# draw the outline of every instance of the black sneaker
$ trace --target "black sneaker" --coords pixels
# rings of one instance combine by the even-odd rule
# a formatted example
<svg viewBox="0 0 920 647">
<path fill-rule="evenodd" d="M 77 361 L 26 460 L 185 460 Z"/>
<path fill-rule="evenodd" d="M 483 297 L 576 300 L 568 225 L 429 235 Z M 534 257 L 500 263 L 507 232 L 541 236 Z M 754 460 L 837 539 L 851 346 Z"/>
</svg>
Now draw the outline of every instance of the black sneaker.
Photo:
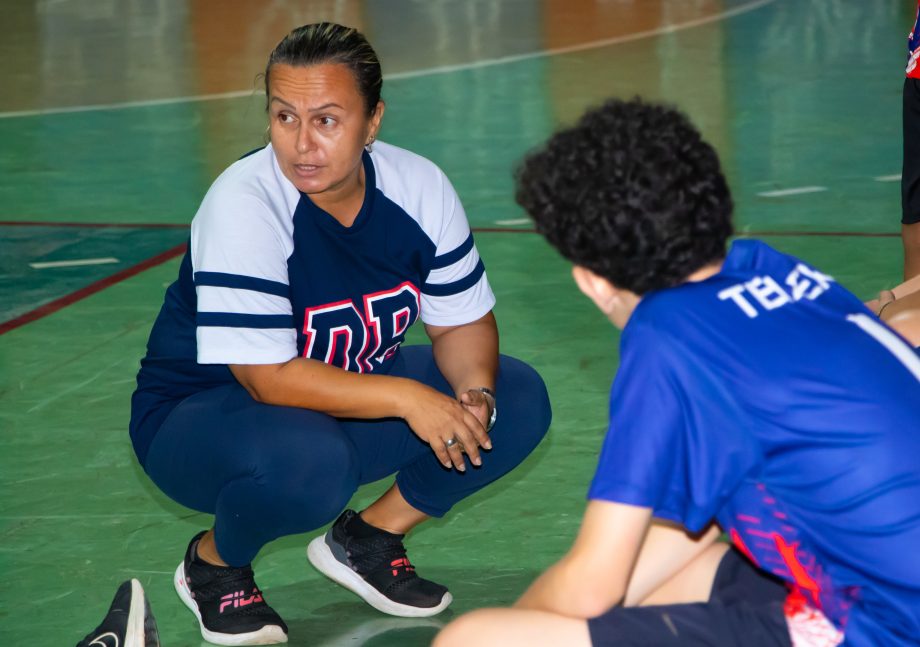
<svg viewBox="0 0 920 647">
<path fill-rule="evenodd" d="M 98 627 L 80 642 L 76 647 L 160 647 L 156 623 L 144 594 L 143 588 L 138 580 L 133 579 L 120 584 L 106 616 Z"/>
<path fill-rule="evenodd" d="M 404 535 L 394 534 L 369 526 L 354 510 L 345 510 L 328 532 L 310 542 L 307 552 L 308 560 L 323 574 L 357 594 L 373 607 L 387 614 L 406 617 L 424 617 L 434 615 L 444 610 L 453 600 L 447 588 L 418 576 L 408 559 L 402 540 Z"/>
<path fill-rule="evenodd" d="M 255 582 L 251 566 L 237 567 L 225 567 L 208 564 L 197 557 L 197 543 L 206 532 L 202 531 L 190 541 L 183 563 L 179 564 L 174 577 L 174 583 L 179 596 L 198 618 L 203 638 L 210 642 L 221 645 L 261 645 L 287 643 L 287 626 L 276 612 L 268 606 Z"/>
</svg>

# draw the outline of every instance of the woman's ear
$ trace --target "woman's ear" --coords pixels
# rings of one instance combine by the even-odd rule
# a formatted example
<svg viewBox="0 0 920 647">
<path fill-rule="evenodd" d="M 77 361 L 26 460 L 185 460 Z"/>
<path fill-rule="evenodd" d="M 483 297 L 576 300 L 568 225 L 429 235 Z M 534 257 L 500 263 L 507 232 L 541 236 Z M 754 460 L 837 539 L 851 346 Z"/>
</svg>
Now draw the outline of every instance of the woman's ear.
<svg viewBox="0 0 920 647">
<path fill-rule="evenodd" d="M 385 104 L 383 100 L 380 100 L 374 110 L 370 118 L 370 135 L 372 139 L 376 139 L 378 132 L 379 134 L 380 127 L 385 110 Z"/>
</svg>

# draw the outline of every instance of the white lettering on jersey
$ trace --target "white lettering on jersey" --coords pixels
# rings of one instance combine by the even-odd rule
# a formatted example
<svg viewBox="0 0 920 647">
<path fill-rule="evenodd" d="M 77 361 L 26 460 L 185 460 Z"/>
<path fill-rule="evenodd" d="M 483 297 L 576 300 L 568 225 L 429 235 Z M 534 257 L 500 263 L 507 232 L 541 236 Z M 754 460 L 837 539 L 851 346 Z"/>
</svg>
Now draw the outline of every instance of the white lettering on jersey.
<svg viewBox="0 0 920 647">
<path fill-rule="evenodd" d="M 792 300 L 777 282 L 769 275 L 764 277 L 757 277 L 743 284 L 745 288 L 765 310 L 772 310 L 787 304 Z"/>
<path fill-rule="evenodd" d="M 723 301 L 730 300 L 736 305 L 750 318 L 756 318 L 761 311 L 744 294 L 750 295 L 763 311 L 769 311 L 803 299 L 813 300 L 830 288 L 833 278 L 803 264 L 799 263 L 787 277 L 784 282 L 789 289 L 789 293 L 770 276 L 758 276 L 746 282 L 734 285 L 719 292 L 716 296 Z"/>
<path fill-rule="evenodd" d="M 799 263 L 796 267 L 787 277 L 785 282 L 792 290 L 792 300 L 797 301 L 804 297 L 810 300 L 813 300 L 828 289 L 833 279 L 826 275 L 803 264 Z M 811 290 L 806 293 L 810 286 Z"/>
<path fill-rule="evenodd" d="M 757 316 L 757 310 L 744 298 L 743 293 L 745 289 L 744 284 L 738 284 L 720 291 L 717 296 L 721 300 L 732 299 L 745 313 L 748 317 L 753 318 Z"/>
</svg>

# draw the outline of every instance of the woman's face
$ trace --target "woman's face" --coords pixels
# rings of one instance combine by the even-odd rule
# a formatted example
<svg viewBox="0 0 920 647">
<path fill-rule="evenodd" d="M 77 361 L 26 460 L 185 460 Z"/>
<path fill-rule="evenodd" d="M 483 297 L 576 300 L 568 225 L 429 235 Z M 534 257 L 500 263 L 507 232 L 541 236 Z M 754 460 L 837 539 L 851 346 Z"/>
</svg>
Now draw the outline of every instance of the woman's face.
<svg viewBox="0 0 920 647">
<path fill-rule="evenodd" d="M 271 143 L 283 173 L 300 191 L 307 194 L 320 206 L 348 200 L 362 187 L 362 149 L 377 132 L 383 112 L 383 103 L 379 102 L 373 114 L 368 116 L 364 100 L 351 70 L 343 64 L 325 63 L 303 67 L 278 64 L 271 67 L 269 81 L 269 110 Z"/>
</svg>

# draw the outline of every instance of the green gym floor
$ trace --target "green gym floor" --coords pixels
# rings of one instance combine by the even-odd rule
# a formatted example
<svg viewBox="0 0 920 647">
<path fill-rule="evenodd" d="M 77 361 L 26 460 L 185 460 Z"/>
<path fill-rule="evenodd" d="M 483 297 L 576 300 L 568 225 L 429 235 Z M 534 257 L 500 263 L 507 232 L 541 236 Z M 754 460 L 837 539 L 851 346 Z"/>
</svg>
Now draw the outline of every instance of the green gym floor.
<svg viewBox="0 0 920 647">
<path fill-rule="evenodd" d="M 447 171 L 464 202 L 496 293 L 502 349 L 533 364 L 547 380 L 555 421 L 546 440 L 518 471 L 412 534 L 408 551 L 422 574 L 450 586 L 456 602 L 434 620 L 386 618 L 316 573 L 305 560 L 306 534 L 268 544 L 254 563 L 260 586 L 290 626 L 290 645 L 425 645 L 443 623 L 474 607 L 510 604 L 538 573 L 563 553 L 575 534 L 604 429 L 608 386 L 617 366 L 617 334 L 576 290 L 563 261 L 535 234 L 512 198 L 512 168 L 525 151 L 605 97 L 638 95 L 676 103 L 691 115 L 721 154 L 735 196 L 737 229 L 811 261 L 864 298 L 900 280 L 900 99 L 907 35 L 917 4 L 912 0 L 318 0 L 255 2 L 246 0 L 16 0 L 4 4 L 0 26 L 0 472 L 0 645 L 72 645 L 99 622 L 119 581 L 139 577 L 156 612 L 164 647 L 202 645 L 196 621 L 175 596 L 170 579 L 190 536 L 212 520 L 169 501 L 136 464 L 127 433 L 130 394 L 146 338 L 168 283 L 175 278 L 189 223 L 212 179 L 239 155 L 262 144 L 265 125 L 258 75 L 271 48 L 291 27 L 328 19 L 357 26 L 371 39 L 384 65 L 387 108 L 382 138 L 429 157 Z M 388 482 L 362 487 L 352 506 L 366 505 Z"/>
</svg>

